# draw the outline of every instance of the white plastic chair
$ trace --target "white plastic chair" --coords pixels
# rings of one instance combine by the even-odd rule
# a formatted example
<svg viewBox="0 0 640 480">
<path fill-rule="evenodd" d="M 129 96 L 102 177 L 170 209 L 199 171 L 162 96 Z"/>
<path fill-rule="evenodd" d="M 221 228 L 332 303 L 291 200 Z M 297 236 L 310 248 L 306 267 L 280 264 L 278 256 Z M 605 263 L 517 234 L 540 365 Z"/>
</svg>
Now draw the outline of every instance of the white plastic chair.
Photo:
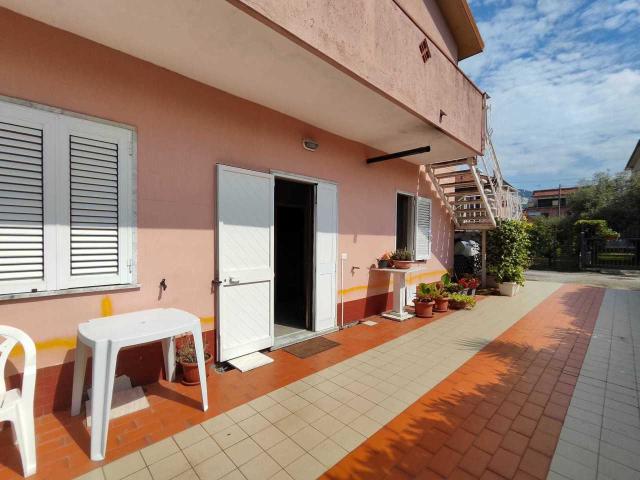
<svg viewBox="0 0 640 480">
<path fill-rule="evenodd" d="M 19 447 L 24 476 L 28 477 L 36 472 L 36 461 L 34 415 L 34 395 L 36 376 L 36 350 L 34 342 L 27 334 L 17 328 L 0 325 L 0 340 L 4 339 L 0 346 L 0 422 L 7 421 L 11 422 Z M 24 370 L 21 389 L 6 390 L 4 378 L 4 370 L 9 355 L 14 346 L 19 343 L 23 346 L 25 356 L 24 361 Z"/>
</svg>

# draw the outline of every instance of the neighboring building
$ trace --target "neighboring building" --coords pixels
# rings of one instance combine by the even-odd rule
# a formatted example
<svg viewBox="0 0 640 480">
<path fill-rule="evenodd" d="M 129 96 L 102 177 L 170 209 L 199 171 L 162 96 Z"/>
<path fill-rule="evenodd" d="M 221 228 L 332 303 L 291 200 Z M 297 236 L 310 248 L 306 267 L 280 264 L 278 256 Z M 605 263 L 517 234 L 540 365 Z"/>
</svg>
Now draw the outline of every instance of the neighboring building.
<svg viewBox="0 0 640 480">
<path fill-rule="evenodd" d="M 634 172 L 640 172 L 640 139 L 636 145 L 636 146 L 629 159 L 625 168 L 627 170 Z"/>
<path fill-rule="evenodd" d="M 577 191 L 579 187 L 559 187 L 559 188 L 539 190 L 534 190 L 529 200 L 528 205 L 525 209 L 525 215 L 529 218 L 534 218 L 539 216 L 550 217 L 560 217 L 568 215 L 569 211 L 567 204 L 568 196 Z"/>
<path fill-rule="evenodd" d="M 96 317 L 158 307 L 180 307 L 201 317 L 209 344 L 220 361 L 286 341 L 286 333 L 318 334 L 383 310 L 392 301 L 389 275 L 369 271 L 378 256 L 402 243 L 412 249 L 426 271 L 412 280 L 434 280 L 453 266 L 453 227 L 469 227 L 452 213 L 455 208 L 425 165 L 481 156 L 485 139 L 485 94 L 462 73 L 457 61 L 482 52 L 483 43 L 466 0 L 409 0 L 361 2 L 254 0 L 95 2 L 64 0 L 52 2 L 0 1 L 0 129 L 0 322 L 24 329 L 38 344 L 38 367 L 48 371 L 38 375 L 37 414 L 67 406 L 71 388 L 70 369 L 78 324 Z M 130 375 L 137 384 L 157 380 L 161 369 L 160 346 L 151 345 L 122 352 L 118 372 Z M 369 164 L 369 158 L 429 146 L 430 152 Z M 479 212 L 470 227 L 489 228 L 494 220 L 492 212 Z"/>
</svg>

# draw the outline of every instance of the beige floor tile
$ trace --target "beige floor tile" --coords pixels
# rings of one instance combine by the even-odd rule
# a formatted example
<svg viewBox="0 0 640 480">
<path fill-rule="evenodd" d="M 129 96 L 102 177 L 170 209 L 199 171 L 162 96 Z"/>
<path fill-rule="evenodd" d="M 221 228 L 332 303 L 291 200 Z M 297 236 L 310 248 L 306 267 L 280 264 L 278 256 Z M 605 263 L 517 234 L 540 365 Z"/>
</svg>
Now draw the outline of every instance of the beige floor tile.
<svg viewBox="0 0 640 480">
<path fill-rule="evenodd" d="M 237 423 L 256 414 L 257 413 L 252 407 L 247 404 L 243 404 L 228 411 L 226 413 L 233 421 Z"/>
<path fill-rule="evenodd" d="M 322 410 L 313 404 L 311 404 L 296 412 L 296 416 L 300 417 L 300 418 L 309 423 L 310 423 L 325 415 L 327 413 Z"/>
<path fill-rule="evenodd" d="M 183 454 L 180 452 L 172 455 L 151 465 L 148 467 L 154 480 L 168 480 L 190 469 L 191 467 L 189 463 Z"/>
<path fill-rule="evenodd" d="M 328 380 L 327 380 L 315 386 L 315 388 L 322 392 L 326 394 L 330 394 L 330 393 L 335 391 L 341 387 L 335 383 Z"/>
<path fill-rule="evenodd" d="M 193 469 L 190 469 L 175 477 L 173 480 L 199 480 L 199 479 L 196 473 Z"/>
<path fill-rule="evenodd" d="M 325 439 L 327 437 L 314 428 L 310 426 L 307 426 L 290 437 L 307 452 Z"/>
<path fill-rule="evenodd" d="M 360 412 L 346 405 L 342 405 L 341 407 L 331 412 L 331 415 L 347 425 L 354 420 L 359 416 L 360 416 Z"/>
<path fill-rule="evenodd" d="M 347 403 L 351 400 L 356 397 L 356 394 L 344 388 L 340 387 L 340 388 L 329 394 L 330 397 L 335 399 L 342 403 Z"/>
<path fill-rule="evenodd" d="M 305 383 L 310 384 L 308 385 L 314 386 L 321 382 L 325 381 L 325 378 L 321 376 L 316 373 L 308 376 L 303 379 Z"/>
<path fill-rule="evenodd" d="M 295 412 L 309 405 L 311 403 L 298 395 L 295 395 L 279 403 L 292 412 Z"/>
<path fill-rule="evenodd" d="M 279 464 L 283 467 L 285 467 L 305 453 L 303 449 L 289 438 L 286 439 L 267 450 L 267 453 Z"/>
<path fill-rule="evenodd" d="M 239 427 L 249 435 L 253 435 L 266 428 L 272 424 L 260 414 L 256 414 L 238 423 Z"/>
<path fill-rule="evenodd" d="M 201 426 L 211 435 L 223 430 L 231 426 L 235 423 L 229 416 L 224 413 L 202 423 Z"/>
<path fill-rule="evenodd" d="M 273 399 L 267 395 L 262 396 L 257 398 L 247 403 L 258 412 L 260 412 L 278 403 Z"/>
<path fill-rule="evenodd" d="M 233 461 L 235 465 L 239 467 L 264 451 L 252 438 L 246 438 L 225 450 L 225 452 L 229 458 Z"/>
<path fill-rule="evenodd" d="M 272 398 L 274 400 L 278 402 L 282 402 L 296 394 L 291 390 L 286 387 L 282 387 L 282 388 L 276 390 L 269 393 L 268 396 Z"/>
<path fill-rule="evenodd" d="M 124 480 L 153 480 L 153 478 L 148 468 L 145 468 L 131 475 L 127 476 Z"/>
<path fill-rule="evenodd" d="M 367 437 L 371 436 L 382 427 L 382 424 L 375 421 L 365 415 L 362 415 L 349 424 L 350 427 L 359 433 Z"/>
<path fill-rule="evenodd" d="M 400 413 L 406 409 L 408 405 L 406 402 L 392 396 L 378 403 L 378 405 L 395 414 L 396 415 Z"/>
<path fill-rule="evenodd" d="M 344 388 L 358 395 L 359 395 L 363 393 L 371 387 L 362 383 L 358 381 L 353 381 L 353 382 L 344 386 Z"/>
<path fill-rule="evenodd" d="M 208 434 L 201 425 L 196 425 L 173 436 L 174 440 L 181 449 L 184 449 L 208 437 Z"/>
<path fill-rule="evenodd" d="M 228 458 L 224 452 L 220 452 L 220 453 L 199 464 L 199 465 L 194 468 L 198 476 L 202 480 L 217 480 L 230 473 L 236 468 L 233 462 Z"/>
<path fill-rule="evenodd" d="M 338 445 L 330 439 L 326 439 L 315 447 L 309 452 L 312 456 L 322 463 L 326 468 L 330 468 L 346 456 L 348 452 L 345 449 Z"/>
<path fill-rule="evenodd" d="M 313 480 L 319 477 L 326 469 L 321 463 L 309 454 L 305 454 L 293 462 L 285 469 L 290 476 L 295 480 Z"/>
<path fill-rule="evenodd" d="M 263 452 L 263 453 L 255 457 L 251 460 L 240 467 L 240 470 L 247 480 L 262 480 L 266 478 L 269 478 L 281 470 L 280 465 L 273 460 L 268 454 Z"/>
<path fill-rule="evenodd" d="M 348 403 L 349 406 L 354 409 L 361 413 L 363 413 L 369 410 L 375 406 L 375 403 L 362 396 L 357 396 Z"/>
<path fill-rule="evenodd" d="M 308 425 L 306 422 L 296 415 L 292 414 L 273 424 L 286 435 L 291 436 Z"/>
<path fill-rule="evenodd" d="M 342 403 L 336 399 L 332 397 L 327 395 L 314 402 L 313 406 L 314 405 L 321 409 L 325 412 L 330 412 L 342 406 Z"/>
<path fill-rule="evenodd" d="M 274 423 L 291 414 L 292 413 L 280 404 L 276 404 L 262 411 L 261 414 L 265 418 L 272 423 Z"/>
<path fill-rule="evenodd" d="M 145 462 L 140 452 L 135 452 L 108 464 L 103 467 L 103 472 L 106 480 L 118 480 L 123 478 L 145 468 L 146 466 Z"/>
<path fill-rule="evenodd" d="M 236 469 L 222 477 L 220 480 L 246 480 L 246 477 L 239 471 L 241 470 Z"/>
<path fill-rule="evenodd" d="M 184 455 L 192 466 L 195 466 L 221 452 L 221 450 L 217 443 L 210 437 L 208 437 L 190 446 L 183 450 Z"/>
<path fill-rule="evenodd" d="M 102 470 L 102 468 L 98 468 L 89 472 L 78 477 L 76 477 L 76 480 L 103 480 L 105 479 L 104 474 Z"/>
<path fill-rule="evenodd" d="M 389 397 L 389 394 L 381 391 L 376 388 L 370 388 L 364 392 L 361 396 L 370 401 L 374 403 L 378 403 Z"/>
<path fill-rule="evenodd" d="M 282 432 L 275 427 L 276 426 L 271 425 L 257 433 L 252 436 L 253 440 L 264 449 L 266 450 L 287 438 Z"/>
<path fill-rule="evenodd" d="M 296 394 L 300 394 L 299 393 L 308 389 L 312 386 L 301 380 L 298 381 L 294 382 L 286 386 L 287 389 Z"/>
<path fill-rule="evenodd" d="M 391 421 L 397 415 L 378 405 L 377 405 L 367 412 L 365 412 L 365 415 L 377 422 L 381 424 L 385 424 Z"/>
<path fill-rule="evenodd" d="M 312 403 L 315 402 L 324 396 L 325 396 L 325 393 L 321 392 L 321 391 L 314 387 L 300 393 L 299 396 Z"/>
<path fill-rule="evenodd" d="M 311 424 L 315 428 L 319 431 L 325 436 L 329 437 L 338 431 L 342 429 L 345 425 L 340 421 L 329 415 L 320 418 Z"/>
<path fill-rule="evenodd" d="M 349 452 L 353 450 L 362 443 L 365 439 L 365 437 L 348 426 L 346 426 L 341 430 L 333 435 L 331 437 L 333 441 Z"/>
<path fill-rule="evenodd" d="M 247 434 L 239 427 L 236 425 L 234 425 L 214 434 L 213 437 L 216 442 L 222 449 L 226 449 L 244 439 L 247 438 Z"/>
<path fill-rule="evenodd" d="M 291 476 L 284 470 L 280 470 L 280 471 L 270 478 L 269 480 L 293 480 Z"/>
<path fill-rule="evenodd" d="M 179 447 L 172 438 L 167 438 L 144 448 L 140 452 L 147 465 L 150 465 L 171 455 L 180 451 Z"/>
</svg>

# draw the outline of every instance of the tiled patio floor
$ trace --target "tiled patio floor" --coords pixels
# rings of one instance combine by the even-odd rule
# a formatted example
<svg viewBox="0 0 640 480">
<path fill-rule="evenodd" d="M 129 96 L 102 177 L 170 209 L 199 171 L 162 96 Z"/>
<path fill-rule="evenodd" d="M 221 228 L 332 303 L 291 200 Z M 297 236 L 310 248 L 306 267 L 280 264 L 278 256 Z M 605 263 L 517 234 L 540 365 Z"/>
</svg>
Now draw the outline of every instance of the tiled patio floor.
<svg viewBox="0 0 640 480">
<path fill-rule="evenodd" d="M 211 412 L 197 412 L 197 392 L 162 382 L 148 388 L 152 409 L 112 421 L 107 465 L 88 474 L 93 478 L 197 478 L 314 478 L 324 473 L 329 478 L 502 478 L 545 478 L 602 298 L 602 289 L 564 285 L 533 282 L 516 298 L 492 297 L 479 303 L 475 310 L 443 316 L 425 326 L 424 320 L 413 319 L 401 324 L 383 321 L 375 327 L 358 326 L 329 336 L 343 345 L 303 361 L 283 352 L 274 352 L 275 364 L 244 374 L 233 372 L 212 376 L 209 385 Z M 67 478 L 96 466 L 87 460 L 88 435 L 78 420 L 64 414 L 39 420 L 39 458 L 56 459 L 38 466 L 40 478 Z M 0 453 L 0 463 L 14 455 L 8 468 L 0 469 L 0 479 L 17 477 L 16 451 Z"/>
<path fill-rule="evenodd" d="M 640 383 L 640 292 L 618 290 L 607 290 L 574 392 L 551 466 L 549 478 L 555 480 L 578 479 L 582 480 L 609 479 L 640 479 L 640 415 L 638 387 Z"/>
</svg>

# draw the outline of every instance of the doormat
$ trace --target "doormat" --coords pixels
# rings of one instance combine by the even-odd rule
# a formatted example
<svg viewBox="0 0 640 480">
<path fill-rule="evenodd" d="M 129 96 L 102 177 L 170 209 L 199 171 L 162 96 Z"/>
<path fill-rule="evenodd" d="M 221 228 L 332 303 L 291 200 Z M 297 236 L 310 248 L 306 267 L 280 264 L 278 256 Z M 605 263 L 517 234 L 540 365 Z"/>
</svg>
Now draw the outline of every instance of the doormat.
<svg viewBox="0 0 640 480">
<path fill-rule="evenodd" d="M 283 349 L 289 353 L 299 358 L 304 359 L 312 356 L 340 345 L 339 343 L 322 337 L 317 337 L 306 341 L 292 345 Z"/>
</svg>

